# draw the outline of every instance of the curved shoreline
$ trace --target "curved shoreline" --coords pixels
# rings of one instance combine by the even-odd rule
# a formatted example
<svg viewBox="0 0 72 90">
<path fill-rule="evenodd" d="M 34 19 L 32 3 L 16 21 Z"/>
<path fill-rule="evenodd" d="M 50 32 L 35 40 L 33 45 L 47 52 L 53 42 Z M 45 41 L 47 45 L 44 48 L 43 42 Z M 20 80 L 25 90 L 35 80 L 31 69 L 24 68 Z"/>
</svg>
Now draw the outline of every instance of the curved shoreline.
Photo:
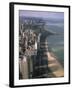
<svg viewBox="0 0 72 90">
<path fill-rule="evenodd" d="M 60 63 L 59 61 L 54 54 L 55 53 L 49 52 L 47 52 L 48 60 L 49 64 L 48 62 L 48 67 L 51 71 L 56 77 L 64 77 L 64 69 Z"/>
</svg>

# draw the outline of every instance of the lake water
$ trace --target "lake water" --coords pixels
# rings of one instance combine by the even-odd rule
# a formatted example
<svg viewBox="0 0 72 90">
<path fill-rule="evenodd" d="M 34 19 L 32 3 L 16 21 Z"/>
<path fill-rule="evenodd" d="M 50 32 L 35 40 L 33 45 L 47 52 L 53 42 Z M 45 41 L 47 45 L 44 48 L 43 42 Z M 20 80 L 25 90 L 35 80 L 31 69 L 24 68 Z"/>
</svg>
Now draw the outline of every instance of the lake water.
<svg viewBox="0 0 72 90">
<path fill-rule="evenodd" d="M 52 20 L 54 21 L 50 20 L 52 21 L 49 20 L 47 23 L 46 27 L 49 31 L 57 33 L 54 35 L 52 35 L 47 38 L 48 42 L 48 46 L 51 50 L 51 51 L 55 53 L 55 54 L 59 59 L 59 61 L 60 59 L 63 64 L 64 60 L 64 20 L 59 20 L 61 19 L 57 20 Z"/>
</svg>

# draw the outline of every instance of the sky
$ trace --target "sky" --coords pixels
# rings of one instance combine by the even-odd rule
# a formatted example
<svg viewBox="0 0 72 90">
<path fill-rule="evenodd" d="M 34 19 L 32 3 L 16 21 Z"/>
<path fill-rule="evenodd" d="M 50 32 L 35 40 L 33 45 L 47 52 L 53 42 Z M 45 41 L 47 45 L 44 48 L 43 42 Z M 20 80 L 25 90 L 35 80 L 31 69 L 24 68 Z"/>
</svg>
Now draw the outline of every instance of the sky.
<svg viewBox="0 0 72 90">
<path fill-rule="evenodd" d="M 36 11 L 24 10 L 19 10 L 19 16 L 32 17 L 47 18 L 51 18 L 60 19 L 64 19 L 64 13 L 62 12 L 56 12 L 44 11 Z"/>
</svg>

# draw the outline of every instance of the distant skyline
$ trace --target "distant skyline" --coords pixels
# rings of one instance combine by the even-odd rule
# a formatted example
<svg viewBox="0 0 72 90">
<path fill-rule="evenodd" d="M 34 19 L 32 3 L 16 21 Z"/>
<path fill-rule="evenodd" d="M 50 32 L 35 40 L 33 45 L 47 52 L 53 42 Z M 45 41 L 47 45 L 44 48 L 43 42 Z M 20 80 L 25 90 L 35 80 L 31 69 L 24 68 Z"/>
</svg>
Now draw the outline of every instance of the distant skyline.
<svg viewBox="0 0 72 90">
<path fill-rule="evenodd" d="M 48 11 L 37 11 L 25 10 L 19 10 L 19 16 L 31 17 L 42 18 L 46 18 L 59 19 L 64 19 L 64 13 L 62 12 L 54 12 L 50 11 L 52 12 Z"/>
</svg>

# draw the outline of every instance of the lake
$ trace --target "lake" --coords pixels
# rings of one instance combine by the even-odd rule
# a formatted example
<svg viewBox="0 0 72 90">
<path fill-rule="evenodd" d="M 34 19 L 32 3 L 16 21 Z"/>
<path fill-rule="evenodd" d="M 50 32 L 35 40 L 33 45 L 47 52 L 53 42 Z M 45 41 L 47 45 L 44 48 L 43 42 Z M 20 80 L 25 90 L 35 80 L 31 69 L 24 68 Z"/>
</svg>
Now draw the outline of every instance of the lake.
<svg viewBox="0 0 72 90">
<path fill-rule="evenodd" d="M 49 31 L 55 32 L 57 34 L 53 35 L 52 35 L 47 38 L 48 42 L 48 46 L 53 53 L 59 58 L 59 61 L 60 59 L 63 64 L 64 62 L 64 20 L 62 19 L 63 20 L 57 19 L 59 20 L 51 20 L 53 19 L 49 20 L 51 19 L 47 20 L 46 24 L 47 22 L 46 27 L 46 29 Z"/>
</svg>

